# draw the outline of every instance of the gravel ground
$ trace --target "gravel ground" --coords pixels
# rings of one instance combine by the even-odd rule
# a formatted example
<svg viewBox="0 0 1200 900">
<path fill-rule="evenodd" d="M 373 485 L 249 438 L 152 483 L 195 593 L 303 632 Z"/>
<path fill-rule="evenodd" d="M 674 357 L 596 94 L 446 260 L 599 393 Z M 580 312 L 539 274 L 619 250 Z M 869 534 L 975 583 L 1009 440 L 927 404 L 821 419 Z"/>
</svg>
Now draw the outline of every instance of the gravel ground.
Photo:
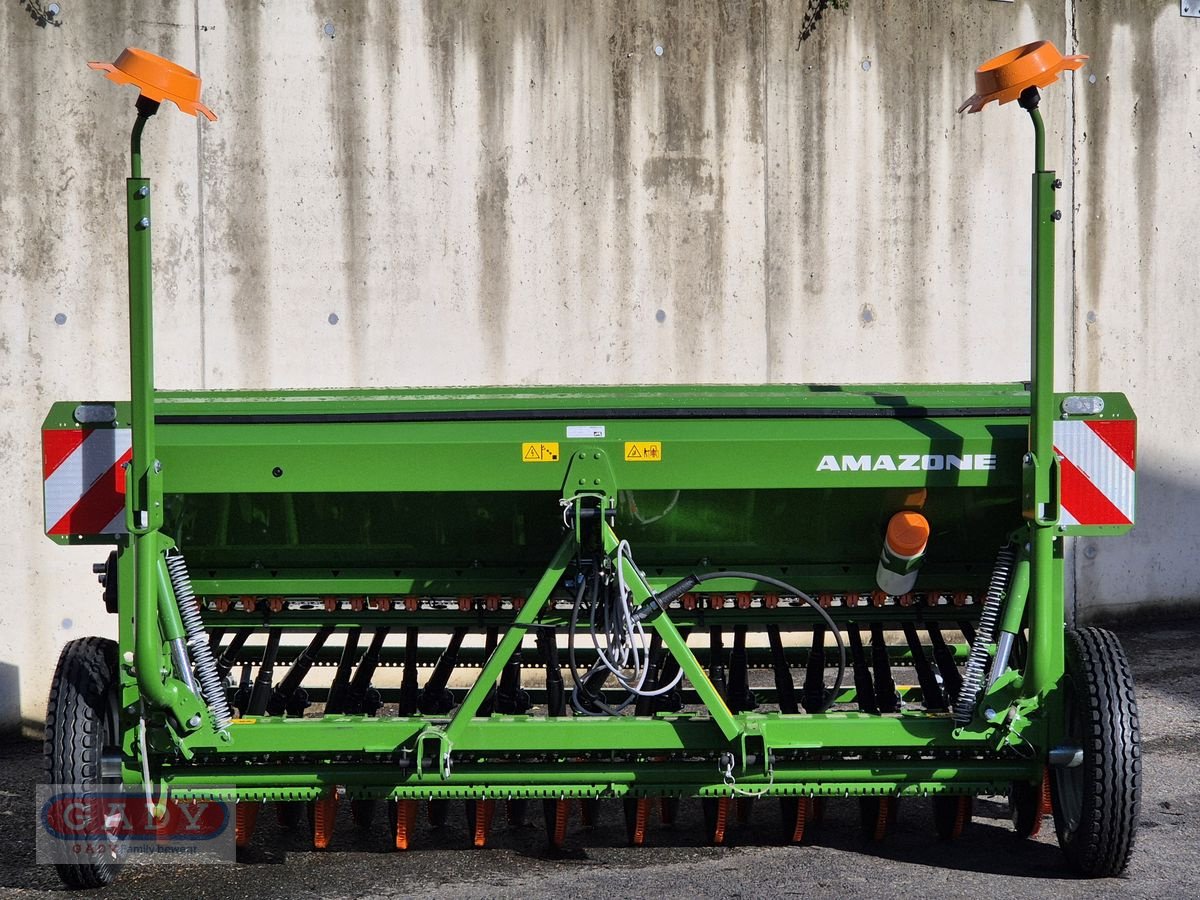
<svg viewBox="0 0 1200 900">
<path fill-rule="evenodd" d="M 585 832 L 574 822 L 564 851 L 553 855 L 546 850 L 539 809 L 525 828 L 509 829 L 499 814 L 489 849 L 469 850 L 462 804 L 456 805 L 446 828 L 436 834 L 423 827 L 409 853 L 389 851 L 385 816 L 380 815 L 368 834 L 357 834 L 345 808 L 330 852 L 311 852 L 300 835 L 279 832 L 269 812 L 263 814 L 252 846 L 236 865 L 128 868 L 104 896 L 110 898 L 292 897 L 310 894 L 332 897 L 569 897 L 605 894 L 623 897 L 778 896 L 887 898 L 922 894 L 929 896 L 1195 897 L 1200 892 L 1200 662 L 1192 654 L 1200 638 L 1196 623 L 1164 623 L 1120 632 L 1136 672 L 1142 725 L 1145 777 L 1139 838 L 1128 873 L 1120 879 L 1080 882 L 1069 877 L 1049 826 L 1034 841 L 1019 841 L 1010 829 L 1003 800 L 977 802 L 975 820 L 959 842 L 937 842 L 927 802 L 904 801 L 896 830 L 882 845 L 866 846 L 860 837 L 855 801 L 832 802 L 813 846 L 778 847 L 779 813 L 774 801 L 758 801 L 751 821 L 736 828 L 733 847 L 704 847 L 699 828 L 685 823 L 700 820 L 699 804 L 685 801 L 678 824 L 669 830 L 653 824 L 646 848 L 627 848 L 619 803 L 605 802 L 596 828 Z M 40 745 L 12 740 L 0 749 L 0 896 L 37 897 L 61 890 L 52 868 L 34 865 L 34 791 L 40 759 Z"/>
</svg>

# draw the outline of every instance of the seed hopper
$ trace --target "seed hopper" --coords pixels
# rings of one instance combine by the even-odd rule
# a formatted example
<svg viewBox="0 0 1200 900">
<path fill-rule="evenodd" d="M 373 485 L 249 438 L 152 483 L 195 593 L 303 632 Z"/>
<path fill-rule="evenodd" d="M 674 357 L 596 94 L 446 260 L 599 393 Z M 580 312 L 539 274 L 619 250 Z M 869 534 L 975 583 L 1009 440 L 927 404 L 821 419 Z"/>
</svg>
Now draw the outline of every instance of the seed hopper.
<svg viewBox="0 0 1200 900">
<path fill-rule="evenodd" d="M 811 840 L 830 801 L 858 805 L 865 841 L 883 840 L 906 804 L 930 803 L 939 836 L 958 838 L 979 795 L 1007 795 L 1017 831 L 1033 836 L 1051 814 L 1067 863 L 1081 875 L 1113 875 L 1127 865 L 1136 826 L 1140 784 L 1138 720 L 1129 667 L 1112 633 L 1065 624 L 1064 538 L 1124 534 L 1133 524 L 1135 417 L 1123 394 L 1053 392 L 1054 242 L 1060 181 L 1046 166 L 1039 91 L 1084 62 L 1039 41 L 985 63 L 965 109 L 1017 100 L 1033 125 L 1030 380 L 991 384 L 556 387 L 218 392 L 156 390 L 153 371 L 150 180 L 142 174 L 141 131 L 165 102 L 212 119 L 194 74 L 139 49 L 97 68 L 139 89 L 127 184 L 131 400 L 56 402 L 43 425 L 46 531 L 57 543 L 115 547 L 97 568 L 119 637 L 74 640 L 62 650 L 45 726 L 49 781 L 95 789 L 117 782 L 161 795 L 235 800 L 237 842 L 248 842 L 264 809 L 327 848 L 339 815 L 387 825 L 397 850 L 408 849 L 426 816 L 443 840 L 483 846 L 504 823 L 544 821 L 547 842 L 558 847 L 604 803 L 621 806 L 630 843 L 652 845 L 665 822 L 723 844 L 746 815 L 778 817 L 783 842 Z M 58 868 L 68 886 L 99 886 L 113 879 L 121 854 L 113 850 Z"/>
</svg>

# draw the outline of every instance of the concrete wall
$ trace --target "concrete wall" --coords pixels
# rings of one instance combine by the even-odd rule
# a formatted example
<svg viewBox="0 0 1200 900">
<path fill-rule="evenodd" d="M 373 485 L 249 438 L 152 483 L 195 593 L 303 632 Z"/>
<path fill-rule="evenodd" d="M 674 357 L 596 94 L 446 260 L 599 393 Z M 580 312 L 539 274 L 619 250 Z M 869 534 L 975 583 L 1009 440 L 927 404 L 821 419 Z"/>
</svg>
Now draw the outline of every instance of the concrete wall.
<svg viewBox="0 0 1200 900">
<path fill-rule="evenodd" d="M 1128 539 L 1081 542 L 1075 560 L 1081 611 L 1099 614 L 1198 606 L 1199 456 L 1189 401 L 1200 389 L 1194 295 L 1200 276 L 1196 252 L 1200 21 L 1180 18 L 1178 3 L 1129 0 L 959 0 L 947 4 L 852 0 L 849 13 L 827 12 L 810 39 L 798 41 L 808 2 L 387 3 L 59 0 L 60 13 L 47 22 L 42 0 L 0 2 L 0 448 L 10 479 L 0 557 L 0 723 L 39 719 L 58 646 L 74 636 L 111 631 L 89 569 L 96 551 L 57 548 L 42 536 L 38 426 L 51 400 L 127 397 L 122 183 L 133 97 L 82 66 L 135 44 L 199 70 L 218 123 L 199 123 L 168 108 L 149 125 L 145 150 L 155 189 L 158 382 L 165 387 L 514 383 L 1019 380 L 1027 370 L 1027 195 L 1032 156 L 1030 126 L 1015 105 L 961 118 L 953 110 L 972 90 L 972 67 L 1003 49 L 1039 37 L 1093 54 L 1087 69 L 1046 92 L 1050 159 L 1065 181 L 1059 251 L 1061 388 L 1128 390 L 1141 417 L 1139 526 Z"/>
</svg>

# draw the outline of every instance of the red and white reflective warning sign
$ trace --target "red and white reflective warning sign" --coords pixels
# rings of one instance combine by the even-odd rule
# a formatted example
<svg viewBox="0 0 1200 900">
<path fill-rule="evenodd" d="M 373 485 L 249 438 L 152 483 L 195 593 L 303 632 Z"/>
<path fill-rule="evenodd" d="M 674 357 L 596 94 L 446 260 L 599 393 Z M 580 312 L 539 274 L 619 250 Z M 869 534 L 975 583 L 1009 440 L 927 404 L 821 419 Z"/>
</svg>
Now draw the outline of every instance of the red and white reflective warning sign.
<svg viewBox="0 0 1200 900">
<path fill-rule="evenodd" d="M 1054 446 L 1060 462 L 1061 500 L 1061 525 L 1132 525 L 1134 518 L 1136 430 L 1136 420 L 1059 421 L 1054 422 Z"/>
<path fill-rule="evenodd" d="M 125 533 L 125 463 L 131 459 L 131 429 L 68 429 L 42 431 L 43 455 L 45 526 L 47 535 L 96 535 Z"/>
</svg>

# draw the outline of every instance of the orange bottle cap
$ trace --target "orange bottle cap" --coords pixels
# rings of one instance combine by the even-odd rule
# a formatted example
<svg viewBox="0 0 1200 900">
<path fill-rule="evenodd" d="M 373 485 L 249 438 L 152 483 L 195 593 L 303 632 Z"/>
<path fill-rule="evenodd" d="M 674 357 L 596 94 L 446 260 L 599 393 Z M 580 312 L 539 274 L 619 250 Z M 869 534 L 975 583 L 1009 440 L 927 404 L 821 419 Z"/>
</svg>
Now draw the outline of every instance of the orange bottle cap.
<svg viewBox="0 0 1200 900">
<path fill-rule="evenodd" d="M 1087 55 L 1073 55 L 1064 57 L 1050 41 L 1036 41 L 1006 52 L 986 62 L 977 69 L 975 74 L 976 92 L 959 107 L 958 112 L 978 112 L 987 104 L 995 100 L 1001 104 L 1017 99 L 1024 90 L 1030 87 L 1045 87 L 1055 82 L 1062 71 L 1079 69 L 1087 59 Z"/>
<path fill-rule="evenodd" d="M 894 514 L 889 522 L 886 535 L 886 543 L 891 552 L 900 556 L 909 557 L 915 556 L 925 549 L 930 533 L 930 526 L 925 517 L 919 513 L 910 511 L 904 511 Z"/>
<path fill-rule="evenodd" d="M 209 121 L 216 121 L 216 115 L 200 101 L 201 80 L 196 74 L 164 58 L 137 48 L 125 48 L 114 63 L 88 62 L 90 68 L 103 71 L 109 79 L 119 84 L 132 84 L 138 87 L 142 95 L 159 102 L 170 100 L 182 111 L 190 115 L 203 114 Z"/>
</svg>

